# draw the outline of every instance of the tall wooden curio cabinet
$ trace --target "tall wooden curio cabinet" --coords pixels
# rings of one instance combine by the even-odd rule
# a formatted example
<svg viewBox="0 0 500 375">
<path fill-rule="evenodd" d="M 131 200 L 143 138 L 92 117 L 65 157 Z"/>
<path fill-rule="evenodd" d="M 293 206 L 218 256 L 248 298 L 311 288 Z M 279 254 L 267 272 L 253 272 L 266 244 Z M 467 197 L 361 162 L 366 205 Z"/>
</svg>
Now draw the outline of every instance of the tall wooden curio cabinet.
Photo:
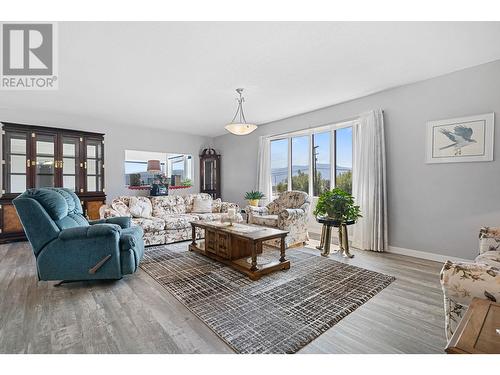
<svg viewBox="0 0 500 375">
<path fill-rule="evenodd" d="M 73 190 L 80 198 L 84 211 L 85 216 L 91 220 L 99 218 L 99 208 L 105 201 L 104 176 L 104 134 L 54 128 L 8 123 L 2 122 L 2 194 L 0 198 L 0 243 L 15 240 L 20 240 L 26 238 L 12 201 L 17 196 L 29 188 L 52 187 L 63 187 Z"/>
<path fill-rule="evenodd" d="M 202 151 L 200 155 L 200 192 L 210 194 L 214 199 L 221 198 L 221 171 L 220 169 L 221 155 L 217 154 L 215 150 L 211 148 L 207 148 Z"/>
</svg>

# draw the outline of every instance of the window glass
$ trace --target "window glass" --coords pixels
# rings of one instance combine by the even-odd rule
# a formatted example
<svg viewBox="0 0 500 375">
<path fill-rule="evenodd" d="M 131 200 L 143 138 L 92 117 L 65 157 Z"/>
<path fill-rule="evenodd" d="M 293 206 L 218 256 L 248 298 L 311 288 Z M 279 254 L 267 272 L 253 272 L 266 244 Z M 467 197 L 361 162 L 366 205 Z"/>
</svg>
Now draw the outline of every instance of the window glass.
<svg viewBox="0 0 500 375">
<path fill-rule="evenodd" d="M 10 178 L 10 192 L 13 193 L 21 193 L 25 191 L 26 189 L 26 175 L 11 175 Z"/>
<path fill-rule="evenodd" d="M 292 175 L 292 190 L 296 190 L 303 191 L 309 193 L 309 136 L 301 136 L 299 137 L 293 137 L 291 141 L 292 143 L 292 165 L 291 169 Z"/>
<path fill-rule="evenodd" d="M 336 180 L 336 187 L 338 187 L 349 193 L 352 193 L 352 153 L 353 149 L 352 144 L 352 127 L 347 127 L 336 130 L 336 164 L 335 168 Z"/>
<path fill-rule="evenodd" d="M 314 133 L 312 136 L 313 147 L 312 145 L 313 179 L 313 195 L 318 196 L 331 188 L 331 169 L 330 156 L 331 131 L 319 133 Z"/>
<path fill-rule="evenodd" d="M 288 190 L 288 139 L 281 139 L 279 140 L 274 140 L 270 142 L 271 166 L 271 175 L 272 193 L 274 197 L 278 196 L 282 193 Z"/>
</svg>

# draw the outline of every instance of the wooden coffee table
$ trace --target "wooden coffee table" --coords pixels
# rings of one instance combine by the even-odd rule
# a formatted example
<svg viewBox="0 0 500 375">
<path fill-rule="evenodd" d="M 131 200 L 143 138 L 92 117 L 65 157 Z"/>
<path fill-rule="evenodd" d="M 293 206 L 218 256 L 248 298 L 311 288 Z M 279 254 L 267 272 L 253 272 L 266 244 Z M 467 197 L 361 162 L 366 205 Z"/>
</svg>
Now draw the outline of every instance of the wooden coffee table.
<svg viewBox="0 0 500 375">
<path fill-rule="evenodd" d="M 500 354 L 500 304 L 492 302 L 488 300 L 474 298 L 445 349 L 447 353 L 454 354 Z"/>
<path fill-rule="evenodd" d="M 285 259 L 285 238 L 288 233 L 288 231 L 247 224 L 234 223 L 233 225 L 216 221 L 196 221 L 191 223 L 192 229 L 192 242 L 189 246 L 189 251 L 194 251 L 215 260 L 225 264 L 247 275 L 251 280 L 257 280 L 263 275 L 279 270 L 290 269 L 290 262 Z M 257 255 L 262 254 L 263 242 L 268 240 L 281 238 L 280 254 L 280 258 L 263 265 L 258 265 L 257 260 Z M 196 227 L 203 229 L 205 233 L 204 240 L 196 240 Z M 251 262 L 247 261 L 250 256 Z"/>
</svg>

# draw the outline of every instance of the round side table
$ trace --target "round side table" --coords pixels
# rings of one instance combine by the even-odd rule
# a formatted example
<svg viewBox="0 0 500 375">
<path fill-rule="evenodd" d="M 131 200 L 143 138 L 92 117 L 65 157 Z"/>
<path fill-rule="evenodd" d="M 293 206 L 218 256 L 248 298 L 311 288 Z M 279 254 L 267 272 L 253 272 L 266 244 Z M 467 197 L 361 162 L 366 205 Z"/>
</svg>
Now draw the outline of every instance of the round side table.
<svg viewBox="0 0 500 375">
<path fill-rule="evenodd" d="M 339 244 L 340 249 L 341 253 L 344 257 L 351 258 L 355 256 L 349 252 L 349 248 L 347 226 L 355 223 L 355 221 L 348 221 L 344 223 L 340 221 L 324 217 L 317 217 L 316 220 L 321 224 L 323 224 L 320 241 L 320 245 L 316 248 L 322 251 L 321 255 L 326 257 L 330 255 L 331 237 L 331 228 L 333 227 L 338 228 Z"/>
</svg>

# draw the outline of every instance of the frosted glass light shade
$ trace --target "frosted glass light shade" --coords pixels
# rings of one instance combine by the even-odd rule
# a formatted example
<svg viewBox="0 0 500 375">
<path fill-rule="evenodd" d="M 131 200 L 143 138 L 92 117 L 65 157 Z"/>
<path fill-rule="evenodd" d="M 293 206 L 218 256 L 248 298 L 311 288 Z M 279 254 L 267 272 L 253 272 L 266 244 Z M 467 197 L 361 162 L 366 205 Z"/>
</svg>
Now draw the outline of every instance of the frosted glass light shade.
<svg viewBox="0 0 500 375">
<path fill-rule="evenodd" d="M 231 133 L 237 135 L 247 135 L 257 129 L 257 126 L 253 124 L 241 123 L 231 123 L 227 125 L 226 124 L 225 129 Z"/>
</svg>

